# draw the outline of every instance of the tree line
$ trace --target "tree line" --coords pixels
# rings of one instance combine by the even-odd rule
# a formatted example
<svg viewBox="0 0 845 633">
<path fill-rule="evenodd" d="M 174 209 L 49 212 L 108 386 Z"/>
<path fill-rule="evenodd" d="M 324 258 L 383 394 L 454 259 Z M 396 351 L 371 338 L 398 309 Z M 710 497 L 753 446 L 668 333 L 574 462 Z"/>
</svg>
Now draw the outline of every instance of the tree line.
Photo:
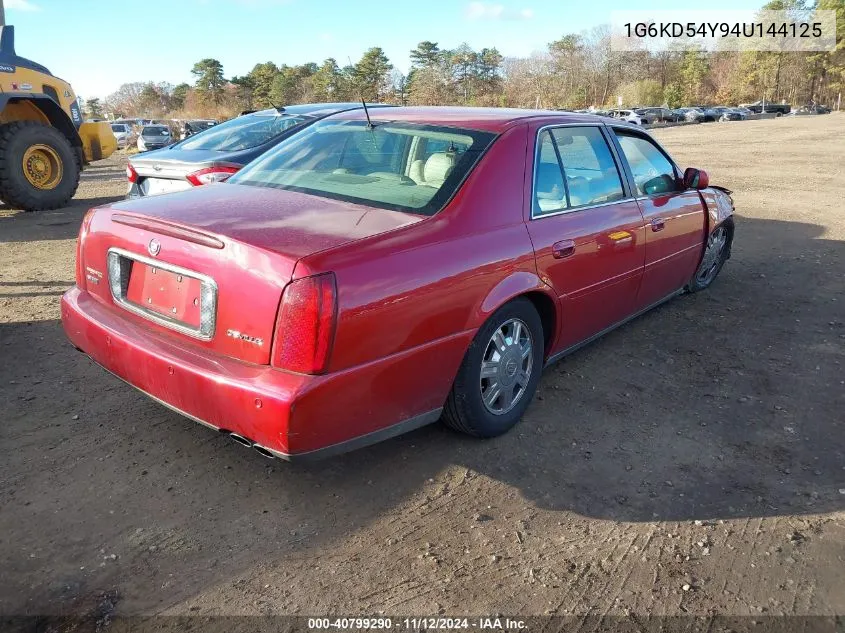
<svg viewBox="0 0 845 633">
<path fill-rule="evenodd" d="M 763 9 L 788 11 L 799 17 L 816 8 L 837 10 L 837 50 L 823 53 L 683 50 L 622 52 L 610 50 L 610 28 L 604 25 L 548 43 L 544 50 L 525 58 L 506 58 L 494 47 L 475 50 L 465 43 L 453 49 L 442 48 L 437 41 L 421 41 L 410 53 L 410 70 L 406 75 L 397 70 L 380 47 L 369 48 L 357 63 L 341 66 L 334 58 L 298 65 L 278 65 L 272 61 L 256 64 L 246 75 L 227 78 L 218 59 L 203 59 L 193 66 L 194 84 L 126 83 L 104 101 L 88 100 L 88 116 L 96 116 L 91 109 L 117 116 L 227 118 L 243 111 L 308 102 L 370 101 L 416 105 L 468 105 L 570 109 L 616 106 L 619 101 L 625 106 L 648 105 L 734 104 L 762 99 L 778 102 L 835 104 L 845 84 L 845 0 L 772 0 Z"/>
</svg>

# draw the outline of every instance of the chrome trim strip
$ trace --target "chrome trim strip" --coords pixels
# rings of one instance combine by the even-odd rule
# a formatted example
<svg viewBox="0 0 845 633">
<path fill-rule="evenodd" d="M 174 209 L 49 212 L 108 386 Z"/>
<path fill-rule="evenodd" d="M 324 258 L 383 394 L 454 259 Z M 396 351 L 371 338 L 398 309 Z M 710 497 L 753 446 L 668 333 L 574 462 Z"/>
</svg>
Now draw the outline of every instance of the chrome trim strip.
<svg viewBox="0 0 845 633">
<path fill-rule="evenodd" d="M 534 141 L 534 159 L 532 175 L 530 206 L 530 221 L 539 220 L 549 217 L 617 204 L 637 199 L 630 196 L 617 200 L 602 203 L 576 206 L 545 214 L 534 215 L 534 203 L 536 179 L 538 163 L 537 152 L 540 138 L 543 132 L 552 129 L 574 127 L 595 127 L 601 129 L 607 126 L 603 122 L 586 122 L 584 123 L 565 123 L 544 125 L 537 129 Z M 620 168 L 612 149 L 603 135 L 604 139 L 613 158 L 623 192 L 625 191 L 623 174 L 619 172 Z"/>
<path fill-rule="evenodd" d="M 107 251 L 107 274 L 109 278 L 109 288 L 115 304 L 130 312 L 134 313 L 162 326 L 203 341 L 207 341 L 213 338 L 216 328 L 216 320 L 218 293 L 218 286 L 214 279 L 207 275 L 175 265 L 164 262 L 122 249 L 113 247 Z M 201 285 L 210 289 L 210 321 L 206 324 L 200 323 L 199 329 L 175 322 L 165 316 L 146 309 L 127 300 L 124 296 L 115 294 L 111 267 L 108 262 L 112 255 L 135 261 L 179 275 L 190 277 L 199 281 Z M 201 292 L 201 302 L 204 298 L 205 292 Z M 204 308 L 201 304 L 200 313 Z"/>
<path fill-rule="evenodd" d="M 573 345 L 549 357 L 545 363 L 544 368 L 549 366 L 600 338 L 606 334 L 624 325 L 654 308 L 685 292 L 686 285 L 661 299 L 640 310 L 580 342 Z"/>
<path fill-rule="evenodd" d="M 620 204 L 626 202 L 633 202 L 637 200 L 636 198 L 628 197 L 617 200 L 591 205 L 582 205 L 539 215 L 533 215 L 533 203 L 532 206 L 532 215 L 530 220 L 539 220 L 559 215 L 578 212 L 590 209 L 599 208 L 611 205 Z M 532 201 L 533 199 L 533 188 L 532 186 Z"/>
</svg>

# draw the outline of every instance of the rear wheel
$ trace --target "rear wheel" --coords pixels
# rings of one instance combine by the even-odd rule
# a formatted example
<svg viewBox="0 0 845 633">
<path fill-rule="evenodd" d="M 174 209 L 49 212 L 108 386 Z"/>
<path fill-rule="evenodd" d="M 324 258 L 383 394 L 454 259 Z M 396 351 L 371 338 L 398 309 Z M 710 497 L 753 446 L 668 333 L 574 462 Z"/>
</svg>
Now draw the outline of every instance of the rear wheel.
<svg viewBox="0 0 845 633">
<path fill-rule="evenodd" d="M 456 430 L 478 437 L 493 437 L 503 434 L 518 422 L 531 402 L 539 381 L 543 365 L 544 340 L 541 320 L 532 303 L 528 299 L 520 298 L 507 304 L 494 313 L 477 334 L 466 353 L 444 408 L 444 422 Z"/>
<path fill-rule="evenodd" d="M 58 129 L 33 121 L 18 121 L 0 125 L 0 199 L 11 206 L 29 211 L 48 210 L 65 205 L 74 195 L 78 186 L 81 169 L 77 154 L 66 137 Z"/>
</svg>

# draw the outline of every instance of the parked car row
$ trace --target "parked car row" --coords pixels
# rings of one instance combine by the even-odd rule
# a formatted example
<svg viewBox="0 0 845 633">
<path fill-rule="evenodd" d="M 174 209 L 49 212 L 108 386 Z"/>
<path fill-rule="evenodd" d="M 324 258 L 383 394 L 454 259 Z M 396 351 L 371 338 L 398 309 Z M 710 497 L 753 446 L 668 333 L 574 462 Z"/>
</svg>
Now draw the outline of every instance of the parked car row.
<svg viewBox="0 0 845 633">
<path fill-rule="evenodd" d="M 680 167 L 640 125 L 591 115 L 511 109 L 363 107 L 359 104 L 315 104 L 255 112 L 202 131 L 166 149 L 154 150 L 129 160 L 130 200 L 93 209 L 84 216 L 78 240 L 76 285 L 62 297 L 63 328 L 74 345 L 111 372 L 172 409 L 228 435 L 266 457 L 307 458 L 356 448 L 441 419 L 454 429 L 478 437 L 494 437 L 515 426 L 531 402 L 544 367 L 644 311 L 679 294 L 709 288 L 729 257 L 734 233 L 733 204 L 729 191 L 710 185 L 706 171 Z M 147 148 L 166 136 L 164 126 L 146 125 L 141 135 Z"/>
<path fill-rule="evenodd" d="M 733 108 L 721 106 L 709 107 L 699 106 L 672 109 L 661 107 L 655 107 L 601 111 L 597 110 L 591 112 L 595 114 L 599 114 L 622 120 L 639 125 L 651 125 L 659 123 L 727 121 L 743 120 L 753 113 L 749 110 L 741 107 Z"/>
<path fill-rule="evenodd" d="M 120 149 L 135 144 L 140 152 L 157 149 L 205 130 L 218 124 L 218 120 L 206 119 L 186 120 L 182 121 L 170 120 L 136 119 L 119 119 L 111 122 L 111 127 Z M 167 129 L 167 134 L 162 130 Z M 162 144 L 164 140 L 168 141 Z"/>
</svg>

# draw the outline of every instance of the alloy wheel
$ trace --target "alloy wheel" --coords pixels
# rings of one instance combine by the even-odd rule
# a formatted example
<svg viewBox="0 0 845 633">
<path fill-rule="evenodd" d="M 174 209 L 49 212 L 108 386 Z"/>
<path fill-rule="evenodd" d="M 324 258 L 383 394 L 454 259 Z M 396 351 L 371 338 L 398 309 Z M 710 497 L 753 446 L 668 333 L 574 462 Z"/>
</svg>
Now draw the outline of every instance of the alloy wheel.
<svg viewBox="0 0 845 633">
<path fill-rule="evenodd" d="M 485 348 L 482 358 L 479 385 L 483 404 L 487 410 L 495 415 L 502 415 L 513 409 L 523 396 L 529 384 L 533 365 L 533 342 L 531 333 L 527 325 L 521 319 L 513 318 L 505 322 L 494 331 Z"/>
</svg>

